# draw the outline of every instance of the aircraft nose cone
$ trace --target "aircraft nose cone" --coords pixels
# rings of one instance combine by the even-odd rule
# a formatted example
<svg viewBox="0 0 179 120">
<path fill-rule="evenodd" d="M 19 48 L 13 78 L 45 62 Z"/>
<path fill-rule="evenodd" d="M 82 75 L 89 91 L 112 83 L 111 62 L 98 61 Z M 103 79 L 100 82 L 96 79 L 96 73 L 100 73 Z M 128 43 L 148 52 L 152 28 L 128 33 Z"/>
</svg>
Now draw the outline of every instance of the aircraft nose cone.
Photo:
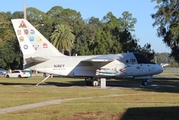
<svg viewBox="0 0 179 120">
<path fill-rule="evenodd" d="M 157 71 L 158 73 L 162 73 L 164 70 L 164 68 L 160 65 L 157 66 Z"/>
</svg>

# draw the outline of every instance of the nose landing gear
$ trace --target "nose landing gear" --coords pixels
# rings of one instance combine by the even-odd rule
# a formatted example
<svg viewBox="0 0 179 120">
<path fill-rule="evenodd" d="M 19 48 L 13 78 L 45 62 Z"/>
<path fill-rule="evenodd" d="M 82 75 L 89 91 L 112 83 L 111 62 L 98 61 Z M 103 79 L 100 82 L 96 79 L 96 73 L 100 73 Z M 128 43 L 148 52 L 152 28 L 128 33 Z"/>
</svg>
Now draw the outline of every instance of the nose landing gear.
<svg viewBox="0 0 179 120">
<path fill-rule="evenodd" d="M 147 80 L 144 80 L 142 83 L 143 86 L 147 86 L 148 84 Z"/>
<path fill-rule="evenodd" d="M 152 77 L 147 79 L 146 79 L 142 82 L 142 86 L 147 86 L 149 82 L 152 82 Z"/>
</svg>

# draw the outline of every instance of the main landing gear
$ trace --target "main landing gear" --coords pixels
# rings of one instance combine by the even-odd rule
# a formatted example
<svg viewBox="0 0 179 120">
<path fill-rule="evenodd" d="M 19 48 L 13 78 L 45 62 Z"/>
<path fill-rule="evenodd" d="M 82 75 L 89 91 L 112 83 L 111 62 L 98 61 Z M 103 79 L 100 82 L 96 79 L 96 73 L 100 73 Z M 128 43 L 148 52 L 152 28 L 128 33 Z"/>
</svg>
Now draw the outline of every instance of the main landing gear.
<svg viewBox="0 0 179 120">
<path fill-rule="evenodd" d="M 93 87 L 99 86 L 99 82 L 97 78 L 89 77 L 90 78 L 85 78 L 86 85 L 89 86 L 95 86 Z"/>
<path fill-rule="evenodd" d="M 152 76 L 151 78 L 145 79 L 143 80 L 142 85 L 143 86 L 147 86 L 149 82 L 152 82 Z"/>
</svg>

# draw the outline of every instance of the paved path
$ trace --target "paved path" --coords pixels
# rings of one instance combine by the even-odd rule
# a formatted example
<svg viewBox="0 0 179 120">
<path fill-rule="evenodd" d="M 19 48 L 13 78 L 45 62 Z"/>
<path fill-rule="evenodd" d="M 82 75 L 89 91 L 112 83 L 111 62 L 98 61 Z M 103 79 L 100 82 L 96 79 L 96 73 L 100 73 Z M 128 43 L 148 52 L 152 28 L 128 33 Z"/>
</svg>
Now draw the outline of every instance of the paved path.
<svg viewBox="0 0 179 120">
<path fill-rule="evenodd" d="M 97 97 L 95 96 L 91 97 L 87 97 L 79 98 L 68 98 L 66 99 L 52 100 L 44 102 L 42 102 L 31 104 L 24 105 L 18 106 L 13 107 L 5 108 L 0 109 L 0 114 L 2 114 L 16 111 L 21 110 L 23 110 L 33 108 L 45 106 L 50 105 L 56 104 L 60 104 L 60 103 L 72 100 L 85 99 L 89 99 Z M 131 95 L 129 94 L 124 94 L 120 95 L 116 94 L 111 94 L 113 95 L 103 96 L 97 96 L 100 98 L 105 97 L 109 97 L 122 96 Z"/>
</svg>

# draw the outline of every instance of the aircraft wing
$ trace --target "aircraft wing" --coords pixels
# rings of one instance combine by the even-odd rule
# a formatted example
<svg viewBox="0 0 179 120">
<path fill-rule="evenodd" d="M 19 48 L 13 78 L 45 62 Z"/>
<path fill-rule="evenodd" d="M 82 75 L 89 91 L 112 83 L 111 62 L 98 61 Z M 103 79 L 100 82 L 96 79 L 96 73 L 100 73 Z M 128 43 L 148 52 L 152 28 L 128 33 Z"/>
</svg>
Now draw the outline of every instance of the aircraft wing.
<svg viewBox="0 0 179 120">
<path fill-rule="evenodd" d="M 97 56 L 85 59 L 81 61 L 78 65 L 79 67 L 84 66 L 88 66 L 92 68 L 93 66 L 93 69 L 88 69 L 88 68 L 85 70 L 81 70 L 79 69 L 74 71 L 74 75 L 77 76 L 85 76 L 83 75 L 88 76 L 89 74 L 93 74 L 96 75 L 96 71 L 95 70 L 99 69 L 108 64 L 109 64 L 114 61 L 120 58 L 118 57 L 120 56 L 114 55 L 100 55 L 98 56 Z"/>
<path fill-rule="evenodd" d="M 108 63 L 114 61 L 114 60 L 118 60 L 119 58 L 119 57 L 115 55 L 116 56 L 112 55 L 101 55 L 103 56 L 99 56 L 92 58 L 81 61 L 84 62 L 101 62 L 106 63 L 104 62 Z"/>
</svg>

